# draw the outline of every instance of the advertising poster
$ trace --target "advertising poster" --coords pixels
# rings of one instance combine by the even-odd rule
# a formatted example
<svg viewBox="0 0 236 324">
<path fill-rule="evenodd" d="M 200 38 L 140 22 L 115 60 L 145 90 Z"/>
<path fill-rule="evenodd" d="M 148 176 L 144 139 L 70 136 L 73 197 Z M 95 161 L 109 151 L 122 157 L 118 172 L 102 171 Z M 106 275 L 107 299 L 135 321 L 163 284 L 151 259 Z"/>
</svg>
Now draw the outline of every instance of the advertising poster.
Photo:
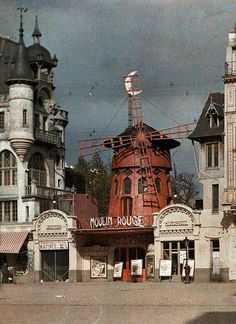
<svg viewBox="0 0 236 324">
<path fill-rule="evenodd" d="M 91 257 L 91 278 L 106 278 L 107 274 L 106 267 L 106 257 Z"/>
<path fill-rule="evenodd" d="M 147 269 L 147 278 L 154 278 L 155 273 L 154 272 L 155 268 L 155 264 L 154 260 L 155 262 L 154 256 L 148 256 L 146 260 L 147 260 L 146 271 Z"/>
<path fill-rule="evenodd" d="M 160 271 L 159 276 L 162 277 L 171 277 L 172 275 L 172 260 L 167 260 L 161 259 L 160 262 Z"/>
<path fill-rule="evenodd" d="M 142 274 L 142 259 L 139 259 L 135 260 L 131 260 L 131 276 L 141 276 Z"/>
<path fill-rule="evenodd" d="M 114 266 L 114 272 L 113 277 L 116 278 L 121 278 L 122 276 L 123 266 L 123 262 L 116 262 Z"/>
</svg>

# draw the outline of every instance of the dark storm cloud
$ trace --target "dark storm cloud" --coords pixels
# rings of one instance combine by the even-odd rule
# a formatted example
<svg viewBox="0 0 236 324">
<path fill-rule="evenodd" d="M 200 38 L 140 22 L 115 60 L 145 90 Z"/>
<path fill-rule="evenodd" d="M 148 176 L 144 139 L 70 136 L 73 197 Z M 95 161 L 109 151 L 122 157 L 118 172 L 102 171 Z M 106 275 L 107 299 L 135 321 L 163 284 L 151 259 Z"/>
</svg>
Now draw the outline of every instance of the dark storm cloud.
<svg viewBox="0 0 236 324">
<path fill-rule="evenodd" d="M 0 33 L 17 37 L 19 14 L 16 9 L 21 5 L 30 8 L 24 17 L 25 25 L 25 39 L 27 44 L 32 44 L 31 33 L 33 29 L 34 15 L 38 13 L 43 45 L 59 57 L 59 65 L 55 72 L 55 80 L 58 103 L 68 109 L 70 114 L 70 123 L 67 129 L 67 159 L 74 162 L 78 154 L 78 139 L 89 137 L 92 129 L 96 130 L 91 136 L 99 136 L 103 134 L 113 134 L 121 132 L 127 126 L 127 102 L 119 109 L 125 97 L 122 81 L 122 76 L 133 70 L 139 70 L 144 100 L 144 120 L 155 128 L 169 127 L 174 124 L 198 119 L 208 93 L 212 91 L 223 91 L 222 76 L 224 72 L 225 51 L 228 30 L 233 28 L 235 21 L 236 1 L 212 0 L 180 0 L 176 1 L 156 0 L 143 1 L 134 0 L 116 1 L 110 0 L 38 1 L 20 0 L 18 1 L 1 1 L 0 24 Z M 191 145 L 186 141 L 173 156 L 178 169 L 194 171 L 194 165 Z M 190 158 L 181 161 L 183 154 Z"/>
</svg>

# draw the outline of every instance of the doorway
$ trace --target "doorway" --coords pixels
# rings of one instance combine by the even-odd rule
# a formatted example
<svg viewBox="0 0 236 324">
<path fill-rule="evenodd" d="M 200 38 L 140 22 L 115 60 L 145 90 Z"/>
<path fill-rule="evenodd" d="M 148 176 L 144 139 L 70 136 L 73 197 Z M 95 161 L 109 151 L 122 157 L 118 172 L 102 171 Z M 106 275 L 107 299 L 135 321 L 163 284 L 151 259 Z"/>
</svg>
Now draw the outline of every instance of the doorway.
<svg viewBox="0 0 236 324">
<path fill-rule="evenodd" d="M 125 247 L 123 248 L 116 248 L 114 252 L 114 261 L 117 262 L 123 262 L 123 263 L 122 281 L 131 281 L 131 260 L 142 259 L 143 264 L 142 265 L 143 271 L 142 280 L 145 280 L 145 249 L 141 247 Z"/>
<path fill-rule="evenodd" d="M 44 281 L 52 281 L 56 282 L 61 281 L 66 281 L 69 277 L 69 250 L 52 250 L 48 251 L 41 251 L 41 279 Z"/>
<path fill-rule="evenodd" d="M 183 262 L 185 258 L 186 260 L 186 249 L 184 241 L 165 241 L 167 242 L 162 242 L 162 258 L 165 259 L 172 260 L 172 278 L 175 278 L 180 279 L 182 275 L 183 267 Z M 194 261 L 194 240 L 190 240 L 189 242 L 188 255 L 188 259 L 193 259 Z"/>
</svg>

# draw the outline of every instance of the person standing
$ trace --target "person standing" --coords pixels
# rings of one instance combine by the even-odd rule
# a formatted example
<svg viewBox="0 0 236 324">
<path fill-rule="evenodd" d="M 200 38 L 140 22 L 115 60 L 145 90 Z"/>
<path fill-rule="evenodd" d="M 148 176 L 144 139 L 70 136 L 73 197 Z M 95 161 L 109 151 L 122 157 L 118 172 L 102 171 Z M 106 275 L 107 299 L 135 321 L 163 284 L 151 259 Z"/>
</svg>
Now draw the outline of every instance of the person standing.
<svg viewBox="0 0 236 324">
<path fill-rule="evenodd" d="M 2 269 L 2 283 L 8 283 L 8 268 L 6 263 L 4 263 Z"/>
</svg>

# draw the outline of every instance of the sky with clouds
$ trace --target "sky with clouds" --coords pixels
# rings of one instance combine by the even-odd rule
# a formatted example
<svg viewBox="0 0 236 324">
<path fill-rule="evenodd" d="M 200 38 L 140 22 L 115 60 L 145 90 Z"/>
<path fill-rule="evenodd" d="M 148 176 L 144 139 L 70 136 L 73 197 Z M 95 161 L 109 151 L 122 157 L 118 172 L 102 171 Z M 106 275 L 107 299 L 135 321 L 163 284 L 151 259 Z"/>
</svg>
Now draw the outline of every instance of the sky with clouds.
<svg viewBox="0 0 236 324">
<path fill-rule="evenodd" d="M 228 32 L 235 25 L 236 2 L 229 0 L 88 0 L 0 0 L 0 34 L 7 35 L 16 40 L 18 36 L 19 14 L 18 7 L 23 6 L 29 9 L 24 17 L 25 41 L 27 46 L 32 44 L 31 36 L 34 25 L 34 16 L 38 15 L 39 27 L 43 35 L 41 42 L 52 54 L 56 53 L 59 63 L 55 71 L 55 79 L 57 103 L 69 112 L 69 123 L 67 127 L 67 149 L 66 158 L 69 164 L 76 162 L 79 152 L 78 140 L 119 134 L 127 127 L 127 102 L 124 103 L 125 93 L 121 77 L 136 69 L 141 77 L 144 122 L 157 129 L 173 126 L 198 119 L 208 94 L 212 92 L 223 92 L 223 75 Z M 185 139 L 181 146 L 173 151 L 173 160 L 178 171 L 196 172 L 191 142 Z"/>
</svg>

